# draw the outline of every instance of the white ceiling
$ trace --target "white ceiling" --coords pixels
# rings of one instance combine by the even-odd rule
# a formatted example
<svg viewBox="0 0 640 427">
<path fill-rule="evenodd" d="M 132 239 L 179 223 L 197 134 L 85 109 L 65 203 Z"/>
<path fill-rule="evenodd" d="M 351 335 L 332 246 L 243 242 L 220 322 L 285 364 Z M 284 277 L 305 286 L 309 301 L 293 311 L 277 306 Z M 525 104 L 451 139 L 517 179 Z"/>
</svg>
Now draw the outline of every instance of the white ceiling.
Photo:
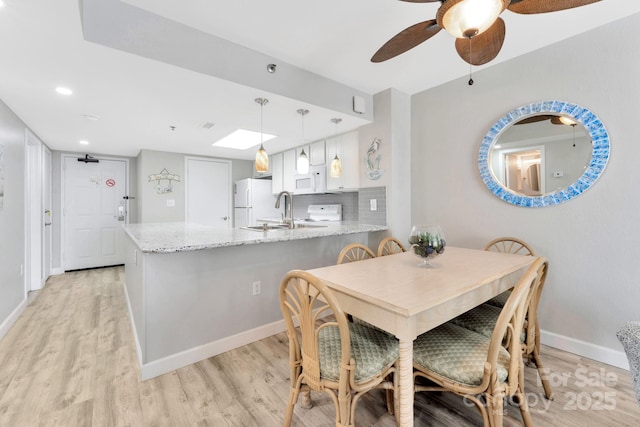
<svg viewBox="0 0 640 427">
<path fill-rule="evenodd" d="M 264 108 L 264 130 L 280 136 L 264 145 L 269 152 L 276 152 L 302 143 L 301 119 L 295 110 L 307 107 L 311 112 L 304 120 L 305 142 L 334 135 L 334 125 L 328 120 L 334 116 L 344 119 L 337 132 L 344 132 L 367 123 L 366 118 L 334 111 L 321 100 L 314 102 L 268 90 L 267 86 L 240 84 L 171 64 L 84 40 L 80 5 L 114 2 L 118 0 L 4 0 L 5 7 L 0 8 L 0 98 L 52 149 L 69 151 L 134 156 L 142 149 L 149 149 L 234 158 L 252 159 L 256 148 L 241 151 L 213 148 L 210 143 L 240 127 L 259 131 L 260 108 L 253 99 L 266 96 L 271 101 Z M 373 64 L 368 60 L 383 43 L 401 30 L 415 23 L 433 18 L 440 3 L 419 4 L 390 0 L 328 0 L 313 2 L 294 0 L 243 0 L 229 1 L 191 0 L 127 0 L 127 5 L 139 8 L 150 17 L 155 14 L 274 58 L 274 63 L 305 70 L 371 95 L 392 87 L 410 95 L 467 75 L 470 67 L 456 55 L 453 37 L 443 31 L 417 48 L 382 64 Z M 598 3 L 573 10 L 541 15 L 519 15 L 506 11 L 502 14 L 507 26 L 507 36 L 501 53 L 489 66 L 640 11 L 640 1 L 604 0 Z M 61 97 L 53 91 L 58 85 L 69 86 L 75 93 L 69 97 Z M 214 48 L 209 51 L 182 52 L 183 57 L 204 55 L 216 57 Z M 107 32 L 115 24 L 106 18 L 96 26 Z M 198 127 L 205 120 L 216 124 L 210 131 Z M 90 140 L 90 146 L 79 146 L 80 139 Z M 84 114 L 97 115 L 99 120 L 88 120 Z M 482 85 L 482 78 L 475 78 L 476 85 Z"/>
</svg>

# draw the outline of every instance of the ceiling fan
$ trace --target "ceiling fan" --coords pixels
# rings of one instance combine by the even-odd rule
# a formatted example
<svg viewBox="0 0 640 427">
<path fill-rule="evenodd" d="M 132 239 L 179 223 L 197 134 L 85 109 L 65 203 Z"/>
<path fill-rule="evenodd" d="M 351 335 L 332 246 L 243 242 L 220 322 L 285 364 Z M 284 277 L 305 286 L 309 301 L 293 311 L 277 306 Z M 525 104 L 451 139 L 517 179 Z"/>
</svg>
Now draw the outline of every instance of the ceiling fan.
<svg viewBox="0 0 640 427">
<path fill-rule="evenodd" d="M 425 3 L 441 1 L 442 5 L 437 9 L 436 18 L 415 24 L 405 29 L 386 42 L 372 57 L 371 61 L 375 63 L 386 61 L 411 49 L 432 37 L 443 29 L 456 37 L 455 46 L 459 55 L 463 60 L 472 65 L 483 65 L 494 59 L 499 53 L 504 41 L 506 30 L 505 23 L 499 16 L 505 9 L 522 14 L 535 14 L 559 11 L 591 4 L 601 0 L 415 0 L 400 0 L 405 2 L 420 3 Z"/>
</svg>

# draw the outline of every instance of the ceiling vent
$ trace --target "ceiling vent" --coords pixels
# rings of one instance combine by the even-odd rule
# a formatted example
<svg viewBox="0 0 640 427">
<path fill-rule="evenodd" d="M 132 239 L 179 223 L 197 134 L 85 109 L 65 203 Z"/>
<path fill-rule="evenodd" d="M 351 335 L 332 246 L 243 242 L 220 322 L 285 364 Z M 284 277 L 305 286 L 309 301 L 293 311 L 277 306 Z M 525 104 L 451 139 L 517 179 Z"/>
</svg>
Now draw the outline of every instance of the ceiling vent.
<svg viewBox="0 0 640 427">
<path fill-rule="evenodd" d="M 208 130 L 212 128 L 215 124 L 211 122 L 205 121 L 200 124 L 201 129 L 202 128 Z"/>
</svg>

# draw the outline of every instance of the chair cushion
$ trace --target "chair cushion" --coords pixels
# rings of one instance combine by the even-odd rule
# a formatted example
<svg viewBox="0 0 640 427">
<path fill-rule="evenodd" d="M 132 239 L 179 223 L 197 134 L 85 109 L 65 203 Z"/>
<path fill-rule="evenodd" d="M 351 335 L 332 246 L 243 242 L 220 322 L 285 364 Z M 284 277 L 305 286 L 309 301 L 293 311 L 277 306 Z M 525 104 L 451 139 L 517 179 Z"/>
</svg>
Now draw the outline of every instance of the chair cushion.
<svg viewBox="0 0 640 427">
<path fill-rule="evenodd" d="M 506 304 L 506 302 L 511 294 L 511 293 L 510 289 L 489 300 L 487 303 L 501 308 Z"/>
<path fill-rule="evenodd" d="M 502 309 L 486 303 L 485 303 L 451 320 L 451 322 L 457 325 L 473 331 L 482 335 L 490 339 Z M 520 334 L 520 342 L 524 344 L 526 337 L 526 331 L 523 329 Z"/>
<path fill-rule="evenodd" d="M 451 322 L 457 325 L 473 331 L 486 337 L 491 338 L 498 318 L 501 312 L 501 308 L 488 304 L 482 304 L 479 306 L 474 308 L 451 320 Z"/>
<path fill-rule="evenodd" d="M 458 383 L 471 386 L 476 386 L 482 383 L 484 368 L 484 364 L 487 360 L 490 339 L 484 336 L 449 322 L 419 336 L 414 342 L 414 366 L 425 371 L 431 371 L 448 378 Z M 510 354 L 502 347 L 499 353 L 497 371 L 499 381 L 503 382 L 507 380 Z"/>
<path fill-rule="evenodd" d="M 349 323 L 351 339 L 351 356 L 356 361 L 355 381 L 359 382 L 371 379 L 393 364 L 399 356 L 398 340 L 392 336 L 361 324 Z M 320 375 L 322 379 L 338 381 L 340 372 L 341 343 L 339 330 L 338 326 L 329 326 L 320 330 L 319 341 Z"/>
</svg>

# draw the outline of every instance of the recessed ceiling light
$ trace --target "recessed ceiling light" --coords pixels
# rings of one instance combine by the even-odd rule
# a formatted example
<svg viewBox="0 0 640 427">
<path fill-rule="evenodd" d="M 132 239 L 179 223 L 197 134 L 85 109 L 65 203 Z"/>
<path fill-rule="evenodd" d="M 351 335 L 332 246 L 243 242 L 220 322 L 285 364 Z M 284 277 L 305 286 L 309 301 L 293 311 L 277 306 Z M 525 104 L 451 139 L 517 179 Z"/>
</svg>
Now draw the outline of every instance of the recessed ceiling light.
<svg viewBox="0 0 640 427">
<path fill-rule="evenodd" d="M 276 137 L 276 135 L 262 133 L 262 141 L 260 132 L 249 131 L 249 130 L 238 129 L 232 133 L 212 144 L 214 147 L 223 147 L 244 150 L 258 145 L 262 142 L 265 142 Z"/>
<path fill-rule="evenodd" d="M 60 87 L 56 87 L 56 92 L 59 94 L 68 96 L 72 94 L 73 93 L 71 89 L 65 87 L 59 86 Z"/>
<path fill-rule="evenodd" d="M 78 142 L 82 145 L 89 145 L 89 141 L 85 140 L 81 140 Z"/>
</svg>

